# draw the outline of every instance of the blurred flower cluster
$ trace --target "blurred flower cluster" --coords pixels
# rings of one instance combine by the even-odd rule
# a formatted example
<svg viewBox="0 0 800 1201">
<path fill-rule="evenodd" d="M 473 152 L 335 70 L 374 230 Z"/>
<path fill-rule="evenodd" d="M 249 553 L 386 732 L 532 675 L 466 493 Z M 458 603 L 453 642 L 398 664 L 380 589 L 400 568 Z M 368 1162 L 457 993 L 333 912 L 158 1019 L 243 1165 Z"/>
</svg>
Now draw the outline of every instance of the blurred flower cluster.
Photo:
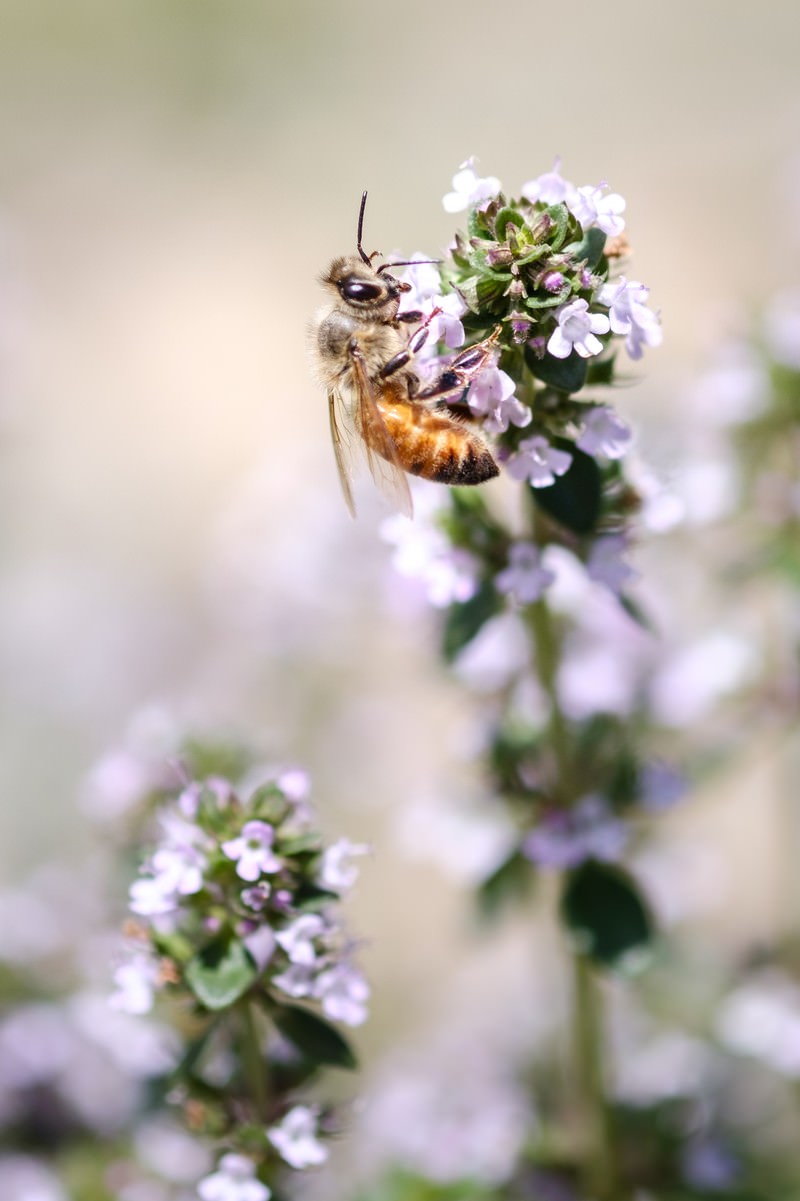
<svg viewBox="0 0 800 1201">
<path fill-rule="evenodd" d="M 369 987 L 354 962 L 354 948 L 336 907 L 357 877 L 356 859 L 368 849 L 343 839 L 326 846 L 312 825 L 308 777 L 300 770 L 244 769 L 245 757 L 228 749 L 186 743 L 181 759 L 167 768 L 126 757 L 127 771 L 140 781 L 140 795 L 127 797 L 128 852 L 142 839 L 150 849 L 130 890 L 130 913 L 122 944 L 113 952 L 111 897 L 99 888 L 94 989 L 78 986 L 75 945 L 55 935 L 14 967 L 10 988 L 23 991 L 0 1026 L 0 1044 L 4 1047 L 1 1116 L 13 1146 L 30 1145 L 31 1157 L 0 1162 L 0 1182 L 9 1201 L 64 1197 L 73 1172 L 84 1196 L 123 1201 L 228 1201 L 232 1198 L 266 1201 L 281 1173 L 318 1166 L 328 1157 L 325 1141 L 339 1124 L 334 1107 L 304 1097 L 303 1090 L 323 1066 L 354 1067 L 354 1052 L 334 1023 L 356 1026 L 366 1019 Z M 119 773 L 108 771 L 108 759 L 90 775 L 89 794 L 102 813 L 119 793 Z M 7 907 L 25 912 L 43 940 L 45 898 L 32 891 L 27 905 L 22 896 L 0 898 Z M 44 982 L 60 981 L 58 995 L 46 996 Z M 50 921 L 64 925 L 66 915 L 53 910 Z M 109 955 L 113 960 L 113 989 L 109 996 Z M 12 939 L 6 958 L 20 955 Z"/>
</svg>

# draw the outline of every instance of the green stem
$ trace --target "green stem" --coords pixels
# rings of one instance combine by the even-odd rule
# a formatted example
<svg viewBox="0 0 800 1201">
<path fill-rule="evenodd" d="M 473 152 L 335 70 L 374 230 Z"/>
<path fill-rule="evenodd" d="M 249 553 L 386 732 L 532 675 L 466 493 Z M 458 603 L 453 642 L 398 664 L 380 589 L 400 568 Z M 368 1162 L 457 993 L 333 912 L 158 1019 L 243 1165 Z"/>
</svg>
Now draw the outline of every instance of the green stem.
<svg viewBox="0 0 800 1201">
<path fill-rule="evenodd" d="M 269 1086 L 266 1060 L 258 1027 L 255 1005 L 245 1000 L 240 1007 L 242 1023 L 242 1055 L 244 1067 L 252 1098 L 258 1117 L 265 1121 L 268 1119 Z"/>
<path fill-rule="evenodd" d="M 617 1187 L 612 1124 L 606 1097 L 606 1076 L 603 1053 L 604 1037 L 601 994 L 586 955 L 573 953 L 576 1068 L 582 1138 L 585 1147 L 583 1184 L 586 1195 L 598 1201 L 619 1201 L 620 1194 Z"/>
</svg>

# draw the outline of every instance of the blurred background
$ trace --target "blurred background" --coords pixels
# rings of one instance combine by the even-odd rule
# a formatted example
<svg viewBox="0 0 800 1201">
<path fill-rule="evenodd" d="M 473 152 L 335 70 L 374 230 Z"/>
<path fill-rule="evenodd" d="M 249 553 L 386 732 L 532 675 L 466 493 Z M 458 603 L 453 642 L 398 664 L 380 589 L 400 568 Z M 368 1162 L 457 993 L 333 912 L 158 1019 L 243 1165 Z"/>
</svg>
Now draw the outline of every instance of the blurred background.
<svg viewBox="0 0 800 1201">
<path fill-rule="evenodd" d="M 458 753 L 470 739 L 464 701 L 437 669 L 424 614 L 393 601 L 378 506 L 365 499 L 363 519 L 353 525 L 339 496 L 323 398 L 310 376 L 306 330 L 321 297 L 317 277 L 332 256 L 353 250 L 359 194 L 369 188 L 365 242 L 380 251 L 438 254 L 458 224 L 440 206 L 455 170 L 471 154 L 513 194 L 561 155 L 564 174 L 579 184 L 606 181 L 625 196 L 635 267 L 664 318 L 664 347 L 648 356 L 620 403 L 659 468 L 674 471 L 681 447 L 659 444 L 660 421 L 716 343 L 794 276 L 800 235 L 800 8 L 791 0 L 760 7 L 740 0 L 609 1 L 603 5 L 411 0 L 398 5 L 240 0 L 2 0 L 0 20 L 0 861 L 7 882 L 92 840 L 81 799 L 92 762 L 126 737 L 169 746 L 171 723 L 244 738 L 270 759 L 308 766 L 327 830 L 374 842 L 378 867 L 366 869 L 355 922 L 369 940 L 366 966 L 377 987 L 375 1041 L 393 1020 L 409 1031 L 424 1008 L 447 1010 L 452 969 L 486 980 L 458 945 L 467 928 L 463 895 L 430 864 L 408 862 L 395 820 L 413 801 L 439 791 L 468 797 L 476 787 Z M 752 933 L 769 933 L 777 904 L 769 892 L 752 897 L 743 920 Z M 412 909 L 432 906 L 437 918 L 417 926 L 414 951 L 399 959 Z M 489 953 L 522 971 L 512 946 L 499 941 Z"/>
</svg>

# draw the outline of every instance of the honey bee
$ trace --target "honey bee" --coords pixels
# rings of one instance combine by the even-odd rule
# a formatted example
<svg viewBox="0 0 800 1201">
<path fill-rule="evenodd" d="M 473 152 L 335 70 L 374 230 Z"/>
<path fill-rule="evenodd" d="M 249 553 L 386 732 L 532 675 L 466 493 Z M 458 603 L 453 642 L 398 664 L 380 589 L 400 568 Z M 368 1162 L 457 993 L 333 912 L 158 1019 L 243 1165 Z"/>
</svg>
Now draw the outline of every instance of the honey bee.
<svg viewBox="0 0 800 1201">
<path fill-rule="evenodd" d="M 390 275 L 389 268 L 408 265 L 405 261 L 372 265 L 377 253 L 366 255 L 361 242 L 367 193 L 362 196 L 357 229 L 357 254 L 335 258 L 320 282 L 335 296 L 334 302 L 319 312 L 315 325 L 313 350 L 319 376 L 327 391 L 331 433 L 339 476 L 348 510 L 355 516 L 352 480 L 356 450 L 363 449 L 374 481 L 395 507 L 411 517 L 412 501 L 406 473 L 452 485 L 479 484 L 497 475 L 499 470 L 485 441 L 446 406 L 455 402 L 490 360 L 499 331 L 460 352 L 430 385 L 423 388 L 412 366 L 428 335 L 428 322 L 420 311 L 398 312 L 402 294 L 411 290 L 411 285 Z M 408 337 L 402 325 L 418 326 Z"/>
</svg>

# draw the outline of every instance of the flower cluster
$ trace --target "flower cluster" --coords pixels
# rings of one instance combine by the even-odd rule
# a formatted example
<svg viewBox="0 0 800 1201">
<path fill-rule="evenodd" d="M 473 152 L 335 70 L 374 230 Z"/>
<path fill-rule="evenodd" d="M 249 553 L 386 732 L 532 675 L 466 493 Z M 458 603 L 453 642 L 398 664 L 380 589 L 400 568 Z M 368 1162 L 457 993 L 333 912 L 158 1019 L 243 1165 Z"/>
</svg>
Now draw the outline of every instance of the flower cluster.
<svg viewBox="0 0 800 1201">
<path fill-rule="evenodd" d="M 449 212 L 467 211 L 468 233 L 458 234 L 439 273 L 431 262 L 412 265 L 405 277 L 411 287 L 403 306 L 434 314 L 422 364 L 424 368 L 439 349 L 438 368 L 446 366 L 450 353 L 470 336 L 496 334 L 499 357 L 472 384 L 465 399 L 471 416 L 481 421 L 487 433 L 497 436 L 511 475 L 543 487 L 568 468 L 571 458 L 558 439 L 569 439 L 591 454 L 593 446 L 612 457 L 622 453 L 630 435 L 617 417 L 610 429 L 608 411 L 570 399 L 587 384 L 605 385 L 612 382 L 616 340 L 621 339 L 630 358 L 640 359 L 645 347 L 659 346 L 662 335 L 658 316 L 647 306 L 648 288 L 619 271 L 627 252 L 623 197 L 605 193 L 605 185 L 576 187 L 561 176 L 557 168 L 523 185 L 519 199 L 507 199 L 495 177 L 479 178 L 472 159 L 462 165 L 444 202 Z"/>
<path fill-rule="evenodd" d="M 191 1129 L 226 1148 L 216 1170 L 201 1181 L 198 1195 L 205 1201 L 234 1197 L 265 1201 L 279 1163 L 300 1169 L 320 1164 L 328 1155 L 321 1137 L 331 1126 L 332 1114 L 319 1106 L 297 1103 L 295 1091 L 323 1064 L 352 1068 L 355 1059 L 347 1042 L 331 1022 L 357 1026 L 366 1019 L 369 988 L 354 961 L 354 945 L 341 924 L 336 904 L 357 879 L 356 859 L 368 849 L 343 839 L 326 846 L 311 825 L 307 776 L 296 770 L 234 783 L 219 775 L 182 780 L 179 787 L 161 792 L 153 816 L 158 835 L 131 889 L 125 952 L 116 969 L 112 1006 L 130 1014 L 148 1013 L 157 998 L 188 1027 L 188 1049 L 172 1090 Z"/>
</svg>

